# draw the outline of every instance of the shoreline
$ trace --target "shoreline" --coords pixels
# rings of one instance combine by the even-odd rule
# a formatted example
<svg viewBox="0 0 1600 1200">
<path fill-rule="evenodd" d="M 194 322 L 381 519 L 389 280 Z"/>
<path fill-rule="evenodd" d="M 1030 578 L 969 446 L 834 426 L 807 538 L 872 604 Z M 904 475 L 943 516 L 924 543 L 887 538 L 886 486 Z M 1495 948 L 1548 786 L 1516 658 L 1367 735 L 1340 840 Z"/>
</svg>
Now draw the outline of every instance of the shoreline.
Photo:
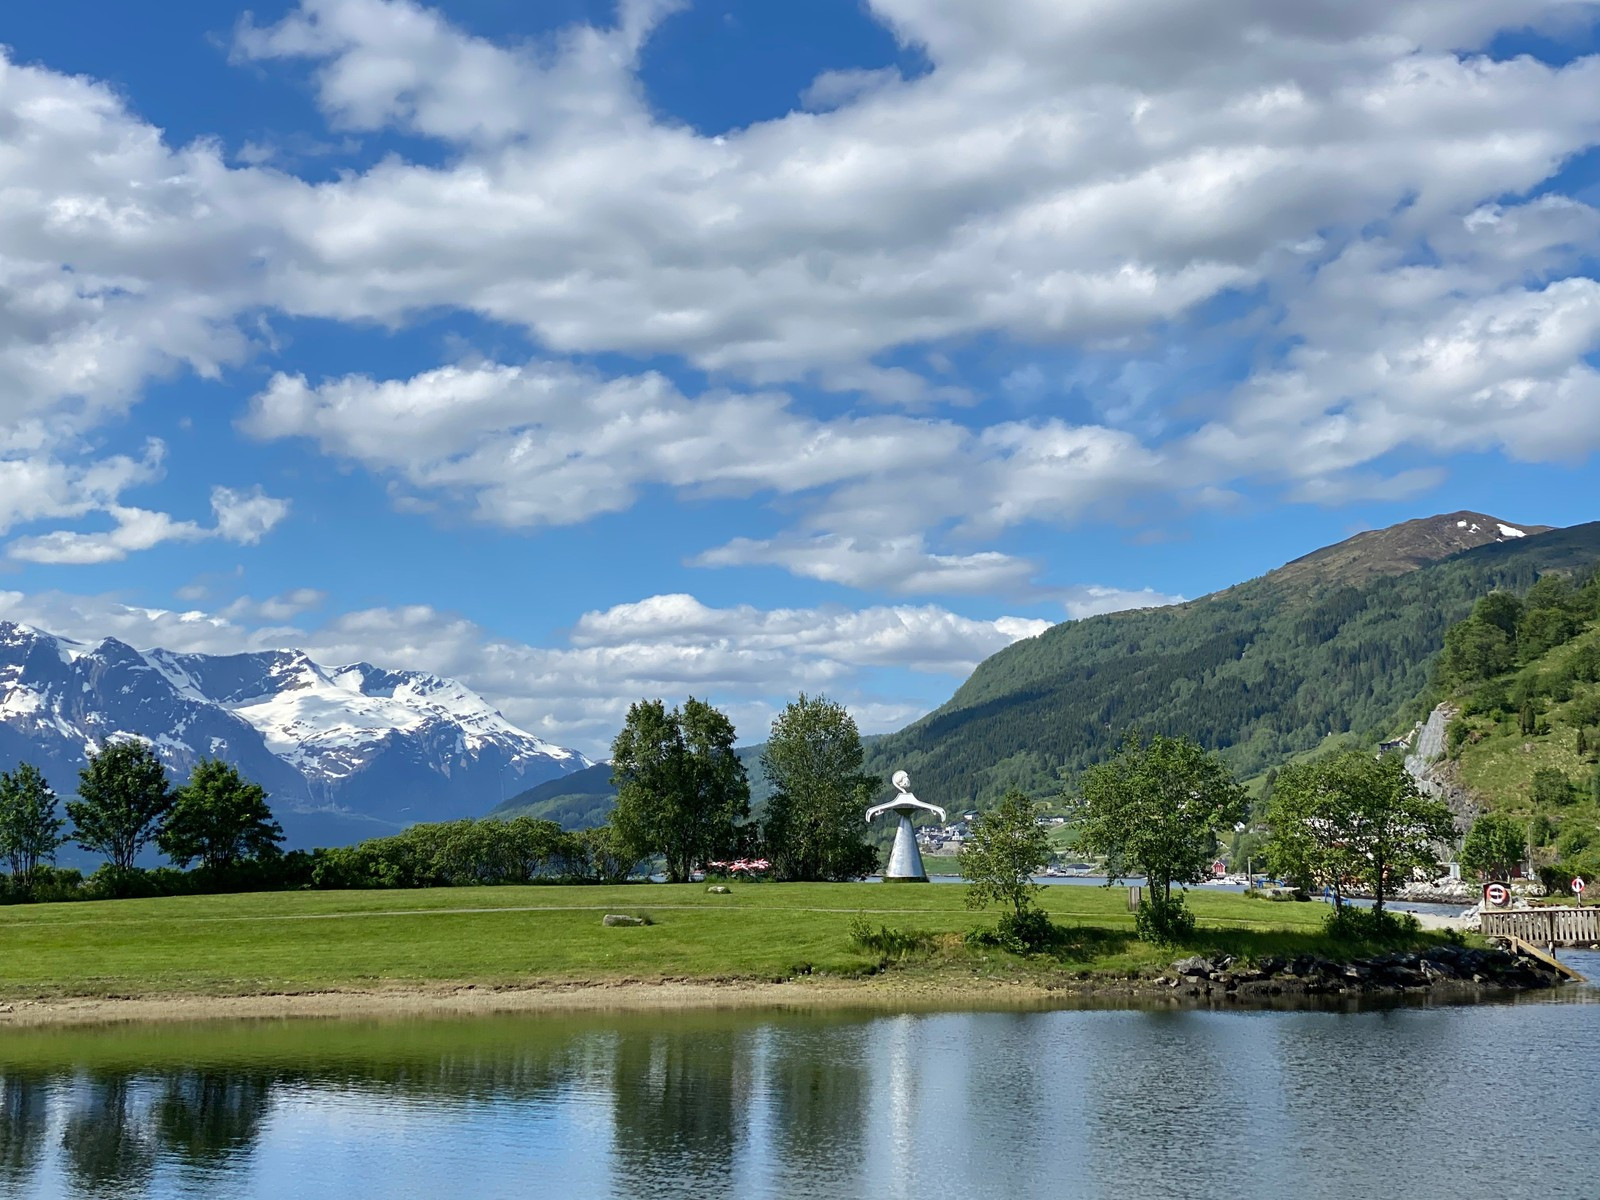
<svg viewBox="0 0 1600 1200">
<path fill-rule="evenodd" d="M 544 1014 L 561 1015 L 733 1010 L 907 1012 L 1081 1009 L 1352 1010 L 1382 1007 L 1505 1002 L 1530 994 L 1557 994 L 1560 985 L 1438 979 L 1422 986 L 1378 990 L 1302 983 L 1298 986 L 1232 986 L 1174 967 L 1157 975 L 1089 977 L 951 977 L 940 972 L 891 970 L 860 978 L 799 977 L 784 981 L 754 979 L 567 981 L 517 986 L 435 983 L 372 988 L 224 995 L 182 994 L 58 997 L 0 1002 L 0 1033 L 10 1030 L 242 1020 L 314 1019 L 440 1019 Z"/>
</svg>

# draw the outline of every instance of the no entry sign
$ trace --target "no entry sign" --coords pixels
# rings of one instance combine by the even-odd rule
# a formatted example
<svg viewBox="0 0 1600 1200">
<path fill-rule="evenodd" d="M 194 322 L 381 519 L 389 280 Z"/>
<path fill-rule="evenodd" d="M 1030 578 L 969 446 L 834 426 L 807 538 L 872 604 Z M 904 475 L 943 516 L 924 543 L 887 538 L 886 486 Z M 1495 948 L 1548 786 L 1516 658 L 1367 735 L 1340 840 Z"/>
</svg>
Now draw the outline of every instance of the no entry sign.
<svg viewBox="0 0 1600 1200">
<path fill-rule="evenodd" d="M 1496 882 L 1491 882 L 1484 888 L 1484 898 L 1486 902 L 1495 907 L 1503 907 L 1510 902 L 1510 890 L 1504 883 Z"/>
</svg>

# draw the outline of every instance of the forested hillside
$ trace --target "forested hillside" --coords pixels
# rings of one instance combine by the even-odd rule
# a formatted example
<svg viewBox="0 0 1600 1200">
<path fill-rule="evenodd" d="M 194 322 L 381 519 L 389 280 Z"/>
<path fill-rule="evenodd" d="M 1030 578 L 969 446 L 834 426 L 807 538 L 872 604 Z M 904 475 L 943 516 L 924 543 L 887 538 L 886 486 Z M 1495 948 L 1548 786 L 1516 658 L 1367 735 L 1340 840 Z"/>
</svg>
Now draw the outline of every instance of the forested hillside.
<svg viewBox="0 0 1600 1200">
<path fill-rule="evenodd" d="M 1459 712 L 1448 728 L 1447 751 L 1457 762 L 1458 779 L 1481 809 L 1514 817 L 1525 831 L 1536 867 L 1558 867 L 1553 876 L 1562 882 L 1577 874 L 1600 877 L 1600 577 L 1592 571 L 1572 578 L 1548 574 L 1521 597 L 1508 592 L 1491 593 L 1478 602 L 1471 617 L 1449 631 L 1438 671 L 1440 689 Z"/>
<path fill-rule="evenodd" d="M 1479 526 L 1506 528 L 1482 514 L 1455 514 L 1400 525 L 1314 554 L 1256 580 L 1180 606 L 1114 614 L 1059 625 L 986 659 L 944 707 L 870 748 L 867 769 L 884 776 L 900 766 L 910 771 L 920 795 L 946 806 L 983 805 L 1014 784 L 1043 797 L 1058 790 L 1063 772 L 1070 776 L 1109 753 L 1127 728 L 1193 737 L 1221 753 L 1234 771 L 1246 776 L 1313 747 L 1329 734 L 1385 732 L 1401 709 L 1424 692 L 1447 629 L 1468 615 L 1477 599 L 1495 588 L 1524 592 L 1548 569 L 1580 570 L 1600 557 L 1600 522 L 1495 541 L 1429 562 L 1452 548 L 1451 531 Z"/>
</svg>

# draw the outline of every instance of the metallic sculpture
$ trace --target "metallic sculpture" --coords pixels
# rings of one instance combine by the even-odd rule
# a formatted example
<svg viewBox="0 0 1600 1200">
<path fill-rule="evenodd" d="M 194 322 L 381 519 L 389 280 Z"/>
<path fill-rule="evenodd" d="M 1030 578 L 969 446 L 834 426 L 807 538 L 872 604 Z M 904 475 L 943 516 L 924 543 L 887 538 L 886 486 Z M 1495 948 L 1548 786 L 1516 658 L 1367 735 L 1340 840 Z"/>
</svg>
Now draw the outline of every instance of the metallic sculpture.
<svg viewBox="0 0 1600 1200">
<path fill-rule="evenodd" d="M 910 819 L 911 815 L 919 811 L 936 814 L 942 822 L 948 819 L 944 809 L 920 800 L 910 791 L 909 778 L 905 770 L 898 770 L 892 777 L 892 782 L 898 793 L 895 799 L 867 810 L 865 816 L 868 823 L 881 814 L 891 812 L 898 815 L 899 823 L 888 865 L 883 874 L 884 882 L 928 882 Z"/>
</svg>

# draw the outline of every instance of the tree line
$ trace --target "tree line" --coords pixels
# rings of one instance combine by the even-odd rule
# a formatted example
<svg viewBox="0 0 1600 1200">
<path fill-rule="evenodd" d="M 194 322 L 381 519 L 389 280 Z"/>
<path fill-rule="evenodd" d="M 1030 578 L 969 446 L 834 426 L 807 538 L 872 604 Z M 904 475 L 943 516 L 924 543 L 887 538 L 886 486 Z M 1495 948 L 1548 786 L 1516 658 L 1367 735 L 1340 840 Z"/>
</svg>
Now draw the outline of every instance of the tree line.
<svg viewBox="0 0 1600 1200">
<path fill-rule="evenodd" d="M 693 697 L 671 710 L 659 699 L 635 703 L 613 745 L 613 780 L 619 792 L 610 820 L 597 829 L 566 832 L 555 822 L 525 816 L 424 824 L 350 846 L 287 852 L 264 790 L 222 760 L 204 759 L 183 786 L 174 789 L 158 756 L 142 741 L 122 741 L 92 752 L 62 818 L 56 795 L 37 768 L 26 763 L 0 775 L 0 856 L 12 871 L 0 898 L 23 900 L 282 887 L 345 888 L 456 886 L 547 881 L 621 882 L 649 861 L 659 861 L 671 881 L 683 881 L 716 860 L 766 858 L 779 880 L 859 879 L 877 870 L 879 854 L 861 819 L 880 782 L 861 771 L 863 752 L 858 727 L 842 704 L 802 694 L 775 719 L 761 762 L 772 789 L 760 820 L 751 820 L 749 779 L 734 751 L 734 726 L 723 712 Z M 70 843 L 105 857 L 107 863 L 86 882 L 78 872 L 52 870 L 58 849 Z M 139 871 L 135 859 L 153 844 L 174 867 Z"/>
<path fill-rule="evenodd" d="M 109 895 L 123 895 L 134 885 L 136 856 L 152 843 L 180 870 L 197 863 L 197 874 L 214 881 L 282 859 L 282 827 L 272 818 L 264 790 L 221 759 L 201 759 L 185 785 L 174 789 L 159 758 L 145 742 L 124 740 L 93 751 L 79 774 L 77 796 L 65 803 L 65 819 L 58 815 L 57 795 L 38 769 L 28 762 L 0 774 L 0 856 L 10 867 L 9 891 L 14 898 L 30 899 L 61 846 L 72 843 L 107 860 L 96 890 Z"/>
<path fill-rule="evenodd" d="M 609 835 L 637 859 L 661 858 L 668 881 L 681 882 L 709 863 L 737 858 L 765 858 L 781 880 L 838 880 L 862 878 L 878 869 L 879 850 L 868 840 L 862 815 L 882 783 L 861 770 L 864 754 L 857 724 L 843 706 L 825 697 L 801 695 L 774 719 L 760 762 L 771 790 L 760 821 L 751 819 L 749 778 L 734 750 L 734 726 L 725 714 L 694 697 L 671 710 L 659 699 L 633 703 L 612 747 L 612 782 L 618 793 L 609 824 Z"/>
</svg>

